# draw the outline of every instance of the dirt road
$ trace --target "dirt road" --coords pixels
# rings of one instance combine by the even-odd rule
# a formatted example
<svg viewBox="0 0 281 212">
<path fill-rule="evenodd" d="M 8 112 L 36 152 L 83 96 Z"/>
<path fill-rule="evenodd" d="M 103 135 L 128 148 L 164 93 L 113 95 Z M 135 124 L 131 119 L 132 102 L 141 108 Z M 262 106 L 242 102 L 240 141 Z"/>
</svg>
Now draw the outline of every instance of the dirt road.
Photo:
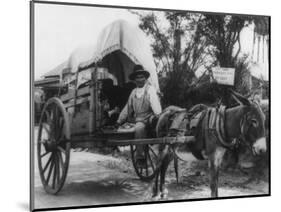
<svg viewBox="0 0 281 212">
<path fill-rule="evenodd" d="M 114 157 L 111 155 L 105 155 L 84 151 L 75 153 L 72 149 L 69 171 L 65 184 L 61 192 L 57 195 L 49 195 L 43 190 L 38 171 L 37 164 L 35 171 L 35 207 L 38 208 L 88 205 L 97 205 L 106 204 L 151 201 L 151 190 L 152 184 L 143 182 L 139 180 L 134 171 L 128 154 L 124 154 Z M 210 194 L 208 176 L 207 161 L 198 161 L 190 154 L 186 154 L 186 158 L 189 162 L 180 162 L 180 182 L 177 184 L 172 164 L 168 171 L 167 183 L 169 191 L 168 200 L 181 199 L 209 198 Z M 220 176 L 219 196 L 238 196 L 243 195 L 268 194 L 268 183 L 266 177 L 256 178 L 252 179 L 250 175 L 237 170 L 232 170 L 228 171 L 223 171 Z"/>
</svg>

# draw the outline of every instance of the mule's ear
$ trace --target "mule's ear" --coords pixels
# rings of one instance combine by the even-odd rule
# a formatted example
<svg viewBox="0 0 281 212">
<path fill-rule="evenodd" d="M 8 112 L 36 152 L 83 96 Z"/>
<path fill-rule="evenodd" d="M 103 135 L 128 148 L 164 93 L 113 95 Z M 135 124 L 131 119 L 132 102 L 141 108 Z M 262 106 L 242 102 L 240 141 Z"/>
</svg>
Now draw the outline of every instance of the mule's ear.
<svg viewBox="0 0 281 212">
<path fill-rule="evenodd" d="M 242 97 L 240 99 L 239 97 L 240 103 L 241 101 L 243 105 L 250 106 L 251 104 L 250 100 L 246 98 Z"/>
<path fill-rule="evenodd" d="M 231 93 L 235 99 L 238 99 L 236 100 L 240 103 L 239 104 L 247 105 L 245 106 L 250 106 L 251 104 L 251 102 L 246 98 L 239 93 L 231 89 Z"/>
</svg>

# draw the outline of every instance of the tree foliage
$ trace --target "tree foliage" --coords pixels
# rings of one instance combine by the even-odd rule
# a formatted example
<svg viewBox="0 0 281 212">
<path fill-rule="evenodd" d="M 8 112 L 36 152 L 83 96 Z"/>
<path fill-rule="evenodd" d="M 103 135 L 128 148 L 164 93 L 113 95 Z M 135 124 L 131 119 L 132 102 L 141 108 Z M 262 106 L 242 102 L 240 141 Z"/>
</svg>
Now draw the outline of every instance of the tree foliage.
<svg viewBox="0 0 281 212">
<path fill-rule="evenodd" d="M 243 94 L 249 93 L 250 83 L 250 73 L 248 68 L 248 64 L 247 55 L 243 55 L 241 52 L 241 31 L 251 23 L 257 19 L 253 16 L 239 15 L 208 14 L 204 14 L 200 20 L 197 24 L 197 35 L 205 38 L 208 44 L 214 48 L 209 48 L 209 54 L 212 55 L 215 60 L 213 65 L 215 66 L 236 68 L 235 76 L 234 89 Z M 212 92 L 219 95 L 221 97 L 224 104 L 229 105 L 231 101 L 230 96 L 227 90 L 229 86 L 219 86 L 220 89 L 213 90 Z"/>
<path fill-rule="evenodd" d="M 208 43 L 214 47 L 212 52 L 210 52 L 217 60 L 218 64 L 223 67 L 234 67 L 240 53 L 241 49 L 240 35 L 243 28 L 253 21 L 253 17 L 251 16 L 234 15 L 210 14 L 205 14 L 203 18 L 198 23 L 197 31 L 199 36 L 203 36 L 207 39 Z M 239 47 L 235 48 L 236 44 Z"/>
<path fill-rule="evenodd" d="M 202 63 L 205 55 L 205 47 L 206 47 L 204 39 L 200 39 L 196 34 L 196 26 L 198 21 L 202 15 L 197 13 L 177 12 L 150 12 L 146 14 L 142 14 L 132 10 L 133 13 L 138 15 L 140 19 L 139 27 L 152 39 L 152 47 L 154 55 L 153 55 L 162 69 L 161 72 L 170 72 L 188 68 L 192 71 L 196 70 Z"/>
<path fill-rule="evenodd" d="M 193 13 L 181 11 L 172 12 L 168 11 L 164 12 L 148 12 L 130 11 L 139 17 L 140 22 L 139 27 L 151 38 L 153 54 L 160 78 L 160 87 L 163 93 L 163 101 L 164 105 L 174 104 L 181 106 L 188 105 L 188 96 L 189 90 L 199 85 L 199 81 L 195 74 L 198 69 L 203 67 L 210 70 L 211 66 L 232 67 L 237 68 L 235 83 L 235 89 L 244 93 L 247 91 L 248 87 L 245 76 L 249 75 L 245 57 L 241 60 L 241 43 L 240 38 L 242 29 L 253 22 L 257 22 L 258 18 L 244 15 L 237 15 Z M 160 77 L 164 75 L 164 80 Z"/>
<path fill-rule="evenodd" d="M 140 22 L 139 27 L 151 38 L 153 54 L 158 71 L 159 77 L 166 76 L 159 84 L 164 86 L 161 89 L 164 95 L 163 102 L 165 105 L 172 104 L 181 105 L 183 102 L 184 92 L 194 80 L 196 78 L 195 71 L 201 66 L 207 64 L 206 59 L 208 56 L 208 46 L 204 37 L 198 36 L 196 29 L 197 23 L 202 17 L 202 15 L 198 13 L 178 12 L 156 12 L 140 13 L 137 11 L 130 11 L 139 16 Z"/>
</svg>

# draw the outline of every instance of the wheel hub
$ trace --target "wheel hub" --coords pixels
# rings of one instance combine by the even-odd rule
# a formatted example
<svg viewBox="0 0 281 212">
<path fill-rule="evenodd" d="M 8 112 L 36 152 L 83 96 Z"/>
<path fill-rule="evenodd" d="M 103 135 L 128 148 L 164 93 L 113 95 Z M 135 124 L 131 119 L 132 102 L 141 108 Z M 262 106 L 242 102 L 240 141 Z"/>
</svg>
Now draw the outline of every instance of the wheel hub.
<svg viewBox="0 0 281 212">
<path fill-rule="evenodd" d="M 44 142 L 44 146 L 47 152 L 48 151 L 52 151 L 52 152 L 56 150 L 57 149 L 57 145 L 55 141 L 53 140 L 44 140 L 43 144 Z"/>
</svg>

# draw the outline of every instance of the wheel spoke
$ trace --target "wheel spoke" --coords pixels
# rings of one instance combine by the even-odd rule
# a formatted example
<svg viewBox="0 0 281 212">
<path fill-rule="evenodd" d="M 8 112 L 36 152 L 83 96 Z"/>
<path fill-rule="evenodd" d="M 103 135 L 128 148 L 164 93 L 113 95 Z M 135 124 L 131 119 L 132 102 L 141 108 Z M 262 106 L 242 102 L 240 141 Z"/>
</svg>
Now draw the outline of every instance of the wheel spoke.
<svg viewBox="0 0 281 212">
<path fill-rule="evenodd" d="M 157 157 L 157 155 L 153 149 L 149 144 L 148 146 L 149 150 L 153 153 L 154 157 Z"/>
<path fill-rule="evenodd" d="M 148 176 L 148 167 L 146 163 L 146 176 Z"/>
<path fill-rule="evenodd" d="M 38 144 L 40 147 L 40 153 L 41 151 L 41 146 L 43 150 L 44 149 L 45 151 L 46 152 L 41 155 L 40 156 L 42 159 L 44 157 L 46 153 L 50 153 L 51 152 L 46 150 L 46 145 L 48 141 L 44 139 L 39 141 L 38 140 Z"/>
<path fill-rule="evenodd" d="M 155 171 L 154 163 L 153 162 L 149 153 L 148 154 L 148 158 L 150 162 L 153 172 Z"/>
<path fill-rule="evenodd" d="M 57 168 L 57 184 L 59 184 L 60 180 L 60 171 L 59 158 L 59 154 L 57 154 L 57 159 L 59 160 L 56 160 Z"/>
<path fill-rule="evenodd" d="M 52 187 L 54 190 L 55 186 L 56 179 L 57 175 L 56 177 L 57 171 L 57 166 L 56 159 L 56 155 L 54 152 L 54 159 L 53 157 L 54 163 L 54 169 L 53 176 Z"/>
<path fill-rule="evenodd" d="M 66 154 L 65 150 L 60 146 L 57 146 L 57 148 L 61 151 L 59 152 L 64 152 L 62 153 Z"/>
<path fill-rule="evenodd" d="M 49 183 L 50 177 L 54 166 L 54 162 L 52 158 L 51 163 L 51 164 L 48 175 L 46 181 L 48 185 Z M 52 154 L 52 156 L 53 156 L 53 155 Z"/>
<path fill-rule="evenodd" d="M 147 153 L 147 148 L 146 146 L 144 150 L 145 158 L 145 168 L 146 176 L 148 176 L 148 168 L 147 159 L 147 155 L 148 151 Z"/>
<path fill-rule="evenodd" d="M 63 169 L 64 165 L 61 153 L 62 152 L 58 152 L 59 161 L 61 165 L 63 171 Z"/>
<path fill-rule="evenodd" d="M 46 134 L 50 135 L 50 131 L 46 126 L 46 124 L 43 124 L 43 129 L 48 133 Z"/>
<path fill-rule="evenodd" d="M 52 152 L 46 152 L 41 155 L 39 156 L 42 158 Z"/>
<path fill-rule="evenodd" d="M 52 160 L 53 155 L 51 155 L 46 164 L 43 170 L 43 172 L 44 174 L 47 169 L 49 165 Z"/>
</svg>

